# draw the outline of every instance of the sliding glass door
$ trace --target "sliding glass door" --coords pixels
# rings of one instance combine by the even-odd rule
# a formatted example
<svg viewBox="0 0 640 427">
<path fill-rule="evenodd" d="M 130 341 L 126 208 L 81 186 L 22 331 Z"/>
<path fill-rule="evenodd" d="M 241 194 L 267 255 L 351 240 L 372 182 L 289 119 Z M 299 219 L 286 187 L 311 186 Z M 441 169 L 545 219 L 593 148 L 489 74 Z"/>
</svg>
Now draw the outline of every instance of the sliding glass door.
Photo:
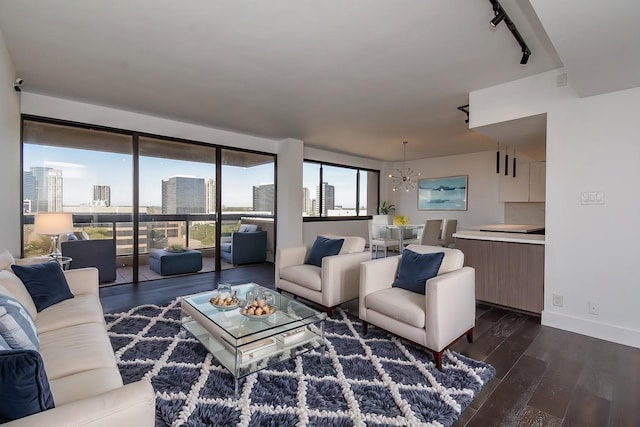
<svg viewBox="0 0 640 427">
<path fill-rule="evenodd" d="M 164 272 L 150 264 L 149 256 L 154 250 L 167 248 L 182 249 L 195 249 L 202 253 L 203 271 L 215 271 L 216 193 L 216 146 L 180 142 L 141 136 L 138 141 L 139 159 L 139 225 L 138 236 L 139 262 L 138 277 L 139 281 L 156 279 Z"/>
<path fill-rule="evenodd" d="M 39 212 L 64 212 L 72 215 L 73 228 L 60 234 L 63 254 L 74 253 L 76 265 L 90 265 L 97 262 L 92 256 L 108 257 L 107 264 L 120 265 L 126 257 L 132 255 L 131 235 L 133 188 L 133 167 L 132 139 L 130 135 L 28 120 L 23 121 L 23 168 L 22 172 L 23 250 L 25 257 L 45 255 L 51 252 L 51 238 L 46 235 L 35 234 L 34 217 Z M 100 276 L 111 283 L 118 280 L 112 267 L 109 275 Z M 110 248 L 101 255 L 96 255 L 95 248 Z M 96 240 L 110 240 L 112 244 L 101 242 L 95 243 Z"/>
</svg>

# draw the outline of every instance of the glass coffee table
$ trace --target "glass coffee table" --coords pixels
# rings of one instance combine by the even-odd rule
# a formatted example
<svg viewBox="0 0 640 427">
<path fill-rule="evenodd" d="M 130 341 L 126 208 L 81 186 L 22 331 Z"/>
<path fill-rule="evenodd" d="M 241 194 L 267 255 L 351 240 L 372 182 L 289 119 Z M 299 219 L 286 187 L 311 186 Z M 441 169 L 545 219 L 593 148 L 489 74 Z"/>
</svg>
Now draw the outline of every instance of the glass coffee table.
<svg viewBox="0 0 640 427">
<path fill-rule="evenodd" d="M 238 306 L 224 307 L 215 306 L 209 301 L 219 291 L 210 291 L 187 296 L 181 298 L 182 318 L 182 326 L 199 340 L 220 363 L 233 374 L 235 395 L 238 396 L 238 379 L 283 361 L 288 360 L 314 348 L 320 348 L 322 361 L 324 357 L 325 345 L 324 328 L 326 313 L 318 311 L 284 295 L 254 283 L 249 283 L 230 287 L 240 301 Z M 250 298 L 257 293 L 262 293 L 277 310 L 269 315 L 251 315 L 242 313 L 242 308 L 246 304 L 248 293 Z"/>
</svg>

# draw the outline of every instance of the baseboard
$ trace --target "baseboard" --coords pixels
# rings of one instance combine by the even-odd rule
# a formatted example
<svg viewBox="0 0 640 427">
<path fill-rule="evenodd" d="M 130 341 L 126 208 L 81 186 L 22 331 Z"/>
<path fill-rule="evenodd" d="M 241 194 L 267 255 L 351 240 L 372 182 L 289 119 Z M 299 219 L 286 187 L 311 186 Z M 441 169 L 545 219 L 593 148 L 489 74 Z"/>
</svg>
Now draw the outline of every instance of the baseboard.
<svg viewBox="0 0 640 427">
<path fill-rule="evenodd" d="M 640 331 L 611 324 L 577 317 L 550 311 L 543 310 L 541 320 L 542 325 L 553 327 L 608 341 L 633 347 L 640 348 Z"/>
</svg>

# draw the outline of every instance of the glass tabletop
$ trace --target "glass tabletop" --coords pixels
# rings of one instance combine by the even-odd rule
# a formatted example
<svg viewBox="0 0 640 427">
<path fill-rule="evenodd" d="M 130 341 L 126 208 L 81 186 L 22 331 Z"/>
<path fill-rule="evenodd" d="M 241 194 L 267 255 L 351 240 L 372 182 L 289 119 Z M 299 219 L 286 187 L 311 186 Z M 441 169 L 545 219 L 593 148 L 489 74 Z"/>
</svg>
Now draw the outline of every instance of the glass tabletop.
<svg viewBox="0 0 640 427">
<path fill-rule="evenodd" d="M 254 283 L 231 286 L 232 291 L 236 291 L 236 297 L 242 301 L 238 307 L 232 309 L 218 308 L 211 303 L 209 299 L 218 294 L 216 290 L 183 297 L 183 302 L 191 306 L 214 324 L 219 332 L 223 332 L 225 340 L 236 346 L 242 345 L 253 341 L 314 323 L 326 319 L 326 314 L 305 305 L 295 300 L 277 292 Z M 251 316 L 242 313 L 242 309 L 247 302 L 248 297 L 257 291 L 269 296 L 271 302 L 277 309 L 274 313 L 264 316 Z"/>
</svg>

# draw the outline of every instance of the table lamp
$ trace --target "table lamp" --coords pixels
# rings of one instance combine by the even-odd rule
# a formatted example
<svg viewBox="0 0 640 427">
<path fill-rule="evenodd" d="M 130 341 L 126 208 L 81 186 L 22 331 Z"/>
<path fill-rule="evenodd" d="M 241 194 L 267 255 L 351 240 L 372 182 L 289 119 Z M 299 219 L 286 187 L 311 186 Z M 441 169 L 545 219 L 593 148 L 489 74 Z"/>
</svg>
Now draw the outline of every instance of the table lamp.
<svg viewBox="0 0 640 427">
<path fill-rule="evenodd" d="M 71 213 L 51 212 L 43 212 L 41 213 L 36 213 L 34 221 L 35 227 L 35 233 L 43 235 L 49 235 L 53 241 L 54 250 L 48 255 L 54 258 L 58 258 L 62 255 L 59 246 L 59 235 L 62 234 L 74 232 L 72 215 Z"/>
</svg>

